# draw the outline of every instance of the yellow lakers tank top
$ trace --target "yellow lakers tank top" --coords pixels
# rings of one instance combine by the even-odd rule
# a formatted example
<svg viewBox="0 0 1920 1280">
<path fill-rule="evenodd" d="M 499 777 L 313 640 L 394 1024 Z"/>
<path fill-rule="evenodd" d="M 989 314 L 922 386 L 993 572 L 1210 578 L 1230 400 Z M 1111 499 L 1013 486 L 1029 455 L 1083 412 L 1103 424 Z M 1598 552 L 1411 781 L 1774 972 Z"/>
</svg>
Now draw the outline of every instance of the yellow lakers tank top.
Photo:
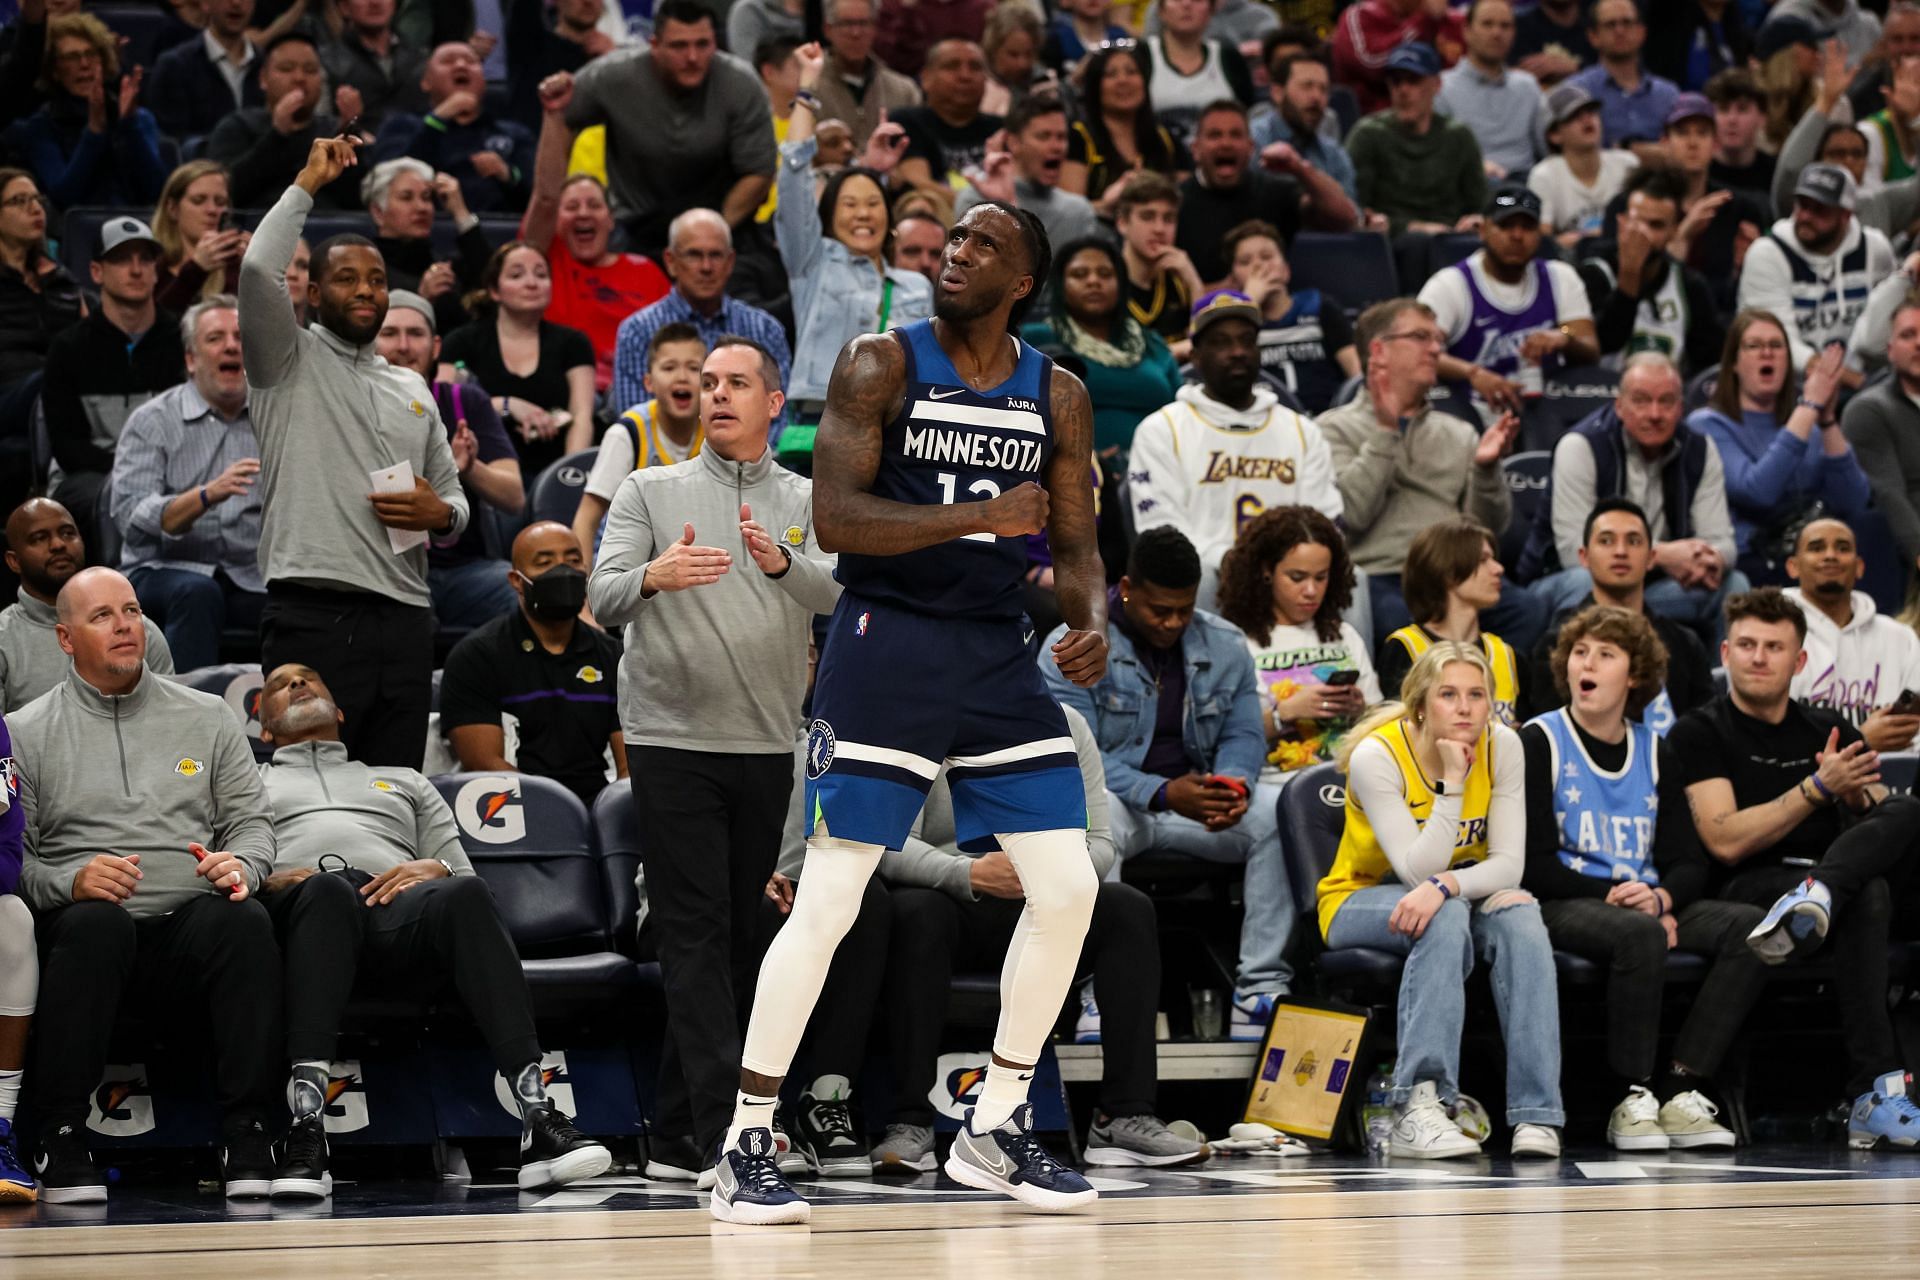
<svg viewBox="0 0 1920 1280">
<path fill-rule="evenodd" d="M 1494 685 L 1492 692 L 1495 714 L 1499 721 L 1511 728 L 1518 729 L 1517 708 L 1519 688 L 1517 658 L 1514 648 L 1495 635 L 1483 632 L 1479 641 L 1493 671 Z M 1414 623 L 1390 633 L 1387 643 L 1400 642 L 1415 662 L 1435 641 L 1425 629 Z M 1384 691 L 1389 697 L 1398 697 L 1398 690 Z"/>
</svg>

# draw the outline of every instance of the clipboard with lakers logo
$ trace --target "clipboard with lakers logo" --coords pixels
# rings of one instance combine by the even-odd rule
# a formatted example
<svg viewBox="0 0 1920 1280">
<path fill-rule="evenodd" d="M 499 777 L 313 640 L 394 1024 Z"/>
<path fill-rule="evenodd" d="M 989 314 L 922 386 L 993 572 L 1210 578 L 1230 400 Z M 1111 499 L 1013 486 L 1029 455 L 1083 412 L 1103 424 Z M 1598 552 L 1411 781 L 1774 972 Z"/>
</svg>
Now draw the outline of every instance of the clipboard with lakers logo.
<svg viewBox="0 0 1920 1280">
<path fill-rule="evenodd" d="M 1309 1143 L 1333 1145 L 1337 1134 L 1348 1134 L 1364 1099 L 1370 1019 L 1367 1010 L 1332 1003 L 1284 1000 L 1276 1005 L 1253 1077 L 1244 1117 L 1245 1121 L 1265 1124 Z"/>
</svg>

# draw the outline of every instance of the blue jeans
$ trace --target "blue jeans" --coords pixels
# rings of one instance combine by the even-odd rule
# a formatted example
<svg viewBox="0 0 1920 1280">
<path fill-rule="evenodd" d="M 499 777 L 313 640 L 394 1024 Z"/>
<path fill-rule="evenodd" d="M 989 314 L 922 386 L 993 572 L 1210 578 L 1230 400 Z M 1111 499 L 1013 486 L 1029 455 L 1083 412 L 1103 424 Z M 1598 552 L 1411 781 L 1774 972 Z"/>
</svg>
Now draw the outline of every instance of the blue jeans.
<svg viewBox="0 0 1920 1280">
<path fill-rule="evenodd" d="M 509 562 L 499 560 L 478 559 L 455 565 L 430 565 L 429 587 L 437 623 L 441 627 L 476 628 L 519 608 L 518 597 L 508 580 Z"/>
<path fill-rule="evenodd" d="M 205 575 L 188 570 L 142 565 L 127 572 L 143 610 L 155 620 L 165 636 L 177 671 L 185 672 L 219 663 L 221 635 L 227 626 L 257 630 L 267 597 L 264 592 L 244 591 L 223 574 Z"/>
<path fill-rule="evenodd" d="M 1523 657 L 1533 651 L 1553 615 L 1544 602 L 1527 589 L 1503 578 L 1498 602 L 1480 613 L 1481 630 L 1500 637 Z M 1372 648 L 1377 652 L 1391 633 L 1413 622 L 1401 594 L 1401 575 L 1367 574 L 1366 585 L 1372 608 Z M 1384 691 L 1388 697 L 1397 696 L 1397 691 Z"/>
<path fill-rule="evenodd" d="M 1646 608 L 1657 616 L 1679 620 L 1711 639 L 1710 649 L 1716 659 L 1718 642 L 1724 638 L 1724 603 L 1729 596 L 1750 590 L 1748 577 L 1736 569 L 1724 575 L 1718 590 L 1682 587 L 1677 581 L 1664 575 L 1647 581 L 1645 589 Z M 1528 590 L 1547 603 L 1549 618 L 1591 602 L 1592 580 L 1588 570 L 1578 567 L 1554 572 L 1530 584 Z"/>
<path fill-rule="evenodd" d="M 1457 1096 L 1460 1047 L 1465 1015 L 1465 984 L 1477 956 L 1491 964 L 1493 992 L 1507 1051 L 1507 1119 L 1510 1124 L 1564 1125 L 1560 1088 L 1560 1047 L 1556 971 L 1549 937 L 1537 903 L 1529 902 L 1489 913 L 1457 898 L 1445 902 L 1419 940 L 1388 930 L 1388 921 L 1407 887 L 1393 881 L 1357 891 L 1340 906 L 1327 933 L 1330 949 L 1369 947 L 1406 957 L 1398 1000 L 1398 1053 L 1390 1102 L 1403 1107 L 1417 1083 L 1432 1081 L 1444 1102 Z"/>
<path fill-rule="evenodd" d="M 1244 915 L 1235 988 L 1237 996 L 1287 993 L 1294 973 L 1285 956 L 1292 934 L 1296 915 L 1281 849 L 1277 821 L 1279 787 L 1261 782 L 1255 786 L 1246 812 L 1237 825 L 1222 831 L 1208 831 L 1203 824 L 1171 811 L 1143 812 L 1130 808 L 1122 798 L 1109 792 L 1109 811 L 1116 854 L 1121 860 L 1151 851 L 1176 852 L 1209 861 L 1244 865 Z"/>
</svg>

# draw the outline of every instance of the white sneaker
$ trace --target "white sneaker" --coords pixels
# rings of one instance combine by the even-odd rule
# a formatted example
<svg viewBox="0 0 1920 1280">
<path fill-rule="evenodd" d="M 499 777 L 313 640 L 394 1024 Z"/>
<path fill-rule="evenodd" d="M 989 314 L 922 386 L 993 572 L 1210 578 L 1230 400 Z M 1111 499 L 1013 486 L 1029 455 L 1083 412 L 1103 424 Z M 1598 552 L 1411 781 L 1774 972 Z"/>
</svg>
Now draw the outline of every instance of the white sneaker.
<svg viewBox="0 0 1920 1280">
<path fill-rule="evenodd" d="M 1388 1153 L 1395 1157 L 1419 1159 L 1443 1159 L 1476 1156 L 1482 1154 L 1480 1144 L 1463 1134 L 1450 1119 L 1438 1100 L 1436 1086 L 1430 1081 L 1417 1084 L 1391 1130 Z"/>
<path fill-rule="evenodd" d="M 1661 1107 L 1658 1114 L 1658 1122 L 1673 1149 L 1732 1148 L 1736 1145 L 1736 1135 L 1717 1121 L 1718 1107 L 1698 1092 L 1690 1090 L 1676 1095 Z"/>
<path fill-rule="evenodd" d="M 1615 1149 L 1623 1151 L 1665 1151 L 1672 1144 L 1660 1120 L 1660 1105 L 1651 1091 L 1641 1085 L 1633 1085 L 1625 1099 L 1614 1108 L 1608 1124 L 1608 1140 Z"/>
<path fill-rule="evenodd" d="M 1524 1122 L 1516 1127 L 1512 1135 L 1511 1152 L 1512 1157 L 1533 1157 L 1556 1160 L 1561 1154 L 1561 1144 L 1558 1131 L 1552 1127 Z"/>
</svg>

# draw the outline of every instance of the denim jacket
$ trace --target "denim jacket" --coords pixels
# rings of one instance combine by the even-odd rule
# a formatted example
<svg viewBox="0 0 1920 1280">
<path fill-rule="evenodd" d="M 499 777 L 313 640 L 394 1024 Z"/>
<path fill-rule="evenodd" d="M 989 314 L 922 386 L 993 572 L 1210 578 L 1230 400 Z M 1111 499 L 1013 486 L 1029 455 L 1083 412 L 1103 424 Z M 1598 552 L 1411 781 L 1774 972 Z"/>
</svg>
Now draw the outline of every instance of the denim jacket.
<svg viewBox="0 0 1920 1280">
<path fill-rule="evenodd" d="M 1193 770 L 1242 778 L 1250 790 L 1259 778 L 1266 751 L 1255 669 L 1242 632 L 1215 615 L 1197 611 L 1180 641 L 1187 682 L 1183 740 Z M 1166 778 L 1140 770 L 1153 737 L 1159 693 L 1139 662 L 1131 639 L 1117 623 L 1109 628 L 1108 668 L 1101 682 L 1090 688 L 1075 687 L 1061 675 L 1049 650 L 1067 631 L 1065 624 L 1055 629 L 1041 649 L 1039 663 L 1055 698 L 1079 711 L 1093 727 L 1106 772 L 1107 789 L 1136 811 L 1147 811 Z"/>
<path fill-rule="evenodd" d="M 872 264 L 826 233 L 821 225 L 811 166 L 817 147 L 815 139 L 782 144 L 777 180 L 778 200 L 774 217 L 781 255 L 790 278 L 796 338 L 787 396 L 794 401 L 824 401 L 834 363 L 845 344 L 858 335 L 897 327 L 932 316 L 932 285 L 917 272 L 888 268 L 884 278 L 892 282 L 892 300 L 882 323 L 883 280 Z"/>
</svg>

